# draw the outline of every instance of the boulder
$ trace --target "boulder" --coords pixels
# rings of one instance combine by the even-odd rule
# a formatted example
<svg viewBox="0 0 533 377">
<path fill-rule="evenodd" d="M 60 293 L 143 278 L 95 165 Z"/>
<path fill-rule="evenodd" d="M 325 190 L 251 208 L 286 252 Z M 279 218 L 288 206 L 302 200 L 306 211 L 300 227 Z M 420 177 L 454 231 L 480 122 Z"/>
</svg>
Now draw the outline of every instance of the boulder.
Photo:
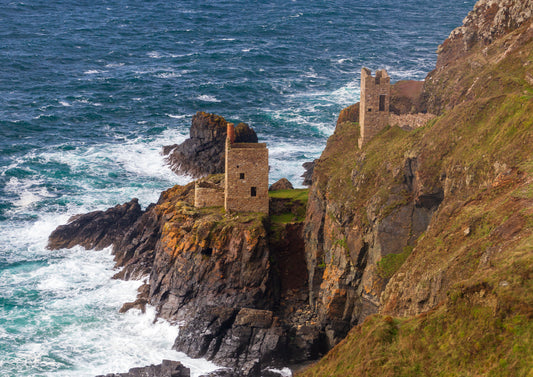
<svg viewBox="0 0 533 377">
<path fill-rule="evenodd" d="M 283 190 L 294 189 L 293 185 L 291 183 L 288 179 L 284 178 L 282 178 L 270 186 L 269 191 Z"/>
<path fill-rule="evenodd" d="M 134 368 L 130 369 L 127 373 L 113 373 L 105 375 L 95 376 L 98 377 L 190 377 L 190 369 L 183 366 L 180 362 L 168 360 L 163 360 L 162 364 L 154 365 L 143 367 Z"/>
</svg>

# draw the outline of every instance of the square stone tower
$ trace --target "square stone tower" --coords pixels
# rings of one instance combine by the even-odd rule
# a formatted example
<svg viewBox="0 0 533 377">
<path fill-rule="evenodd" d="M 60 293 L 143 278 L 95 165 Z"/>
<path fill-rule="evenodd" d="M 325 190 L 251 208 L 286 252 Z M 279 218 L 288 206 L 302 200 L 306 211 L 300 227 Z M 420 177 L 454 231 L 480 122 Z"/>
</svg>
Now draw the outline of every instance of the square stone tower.
<svg viewBox="0 0 533 377">
<path fill-rule="evenodd" d="M 376 71 L 376 76 L 372 77 L 371 71 L 363 67 L 361 73 L 361 87 L 360 110 L 359 116 L 360 134 L 358 144 L 360 148 L 384 128 L 388 125 L 389 121 L 390 87 L 390 78 L 385 69 Z"/>
<path fill-rule="evenodd" d="M 268 214 L 269 210 L 268 183 L 269 166 L 268 163 L 268 150 L 265 143 L 234 143 L 235 138 L 234 125 L 228 122 L 228 129 L 226 143 L 225 166 L 225 196 L 224 203 L 226 211 L 235 211 L 260 212 Z"/>
</svg>

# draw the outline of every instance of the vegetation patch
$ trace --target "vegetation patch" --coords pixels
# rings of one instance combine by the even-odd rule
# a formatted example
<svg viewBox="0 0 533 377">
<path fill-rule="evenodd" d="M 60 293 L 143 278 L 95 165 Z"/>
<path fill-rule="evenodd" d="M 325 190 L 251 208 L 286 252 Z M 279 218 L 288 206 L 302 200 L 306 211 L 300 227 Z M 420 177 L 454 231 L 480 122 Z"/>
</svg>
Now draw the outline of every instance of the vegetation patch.
<svg viewBox="0 0 533 377">
<path fill-rule="evenodd" d="M 401 253 L 395 254 L 389 254 L 383 257 L 377 264 L 377 268 L 379 276 L 384 279 L 390 279 L 400 268 L 411 253 L 414 247 L 410 246 L 406 246 Z"/>
<path fill-rule="evenodd" d="M 309 189 L 287 189 L 284 190 L 269 191 L 269 197 L 273 198 L 290 199 L 294 201 L 296 200 L 303 203 L 307 203 L 309 191 Z"/>
</svg>

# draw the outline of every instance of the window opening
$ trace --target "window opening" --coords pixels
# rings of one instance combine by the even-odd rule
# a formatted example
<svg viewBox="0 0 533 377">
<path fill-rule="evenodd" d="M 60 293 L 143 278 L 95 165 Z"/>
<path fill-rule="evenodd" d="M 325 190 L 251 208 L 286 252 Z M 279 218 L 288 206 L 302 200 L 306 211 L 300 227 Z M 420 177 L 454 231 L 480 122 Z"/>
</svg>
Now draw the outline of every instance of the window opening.
<svg viewBox="0 0 533 377">
<path fill-rule="evenodd" d="M 256 187 L 251 187 L 251 197 L 256 197 Z"/>
<path fill-rule="evenodd" d="M 240 178 L 241 180 L 245 179 L 245 173 L 240 173 Z"/>
<path fill-rule="evenodd" d="M 386 96 L 384 95 L 380 95 L 379 98 L 379 111 L 385 111 L 385 102 Z"/>
</svg>

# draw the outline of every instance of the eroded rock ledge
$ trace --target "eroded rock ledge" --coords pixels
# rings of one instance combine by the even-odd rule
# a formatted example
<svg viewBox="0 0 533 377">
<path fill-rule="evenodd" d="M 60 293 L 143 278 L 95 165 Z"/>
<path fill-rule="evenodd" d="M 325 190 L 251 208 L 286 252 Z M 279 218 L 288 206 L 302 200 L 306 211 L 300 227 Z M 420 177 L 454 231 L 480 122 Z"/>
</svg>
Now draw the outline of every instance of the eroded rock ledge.
<svg viewBox="0 0 533 377">
<path fill-rule="evenodd" d="M 114 278 L 133 279 L 149 276 L 147 285 L 142 286 L 136 302 L 124 304 L 122 312 L 134 307 L 143 310 L 146 302 L 156 307 L 158 316 L 176 324 L 184 322 L 173 348 L 195 357 L 204 357 L 230 369 L 234 376 L 258 376 L 264 374 L 267 367 L 288 365 L 319 357 L 325 351 L 322 343 L 323 337 L 307 301 L 307 276 L 302 235 L 303 203 L 288 199 L 273 199 L 271 214 L 276 217 L 286 213 L 300 221 L 270 222 L 270 218 L 262 214 L 252 213 L 226 214 L 222 207 L 198 208 L 193 207 L 194 183 L 183 186 L 176 186 L 162 193 L 159 201 L 142 212 L 136 200 L 109 209 L 76 216 L 52 233 L 49 240 L 49 249 L 81 245 L 87 248 L 100 248 L 112 245 L 117 267 L 123 267 Z M 219 182 L 218 175 L 207 179 Z"/>
</svg>

